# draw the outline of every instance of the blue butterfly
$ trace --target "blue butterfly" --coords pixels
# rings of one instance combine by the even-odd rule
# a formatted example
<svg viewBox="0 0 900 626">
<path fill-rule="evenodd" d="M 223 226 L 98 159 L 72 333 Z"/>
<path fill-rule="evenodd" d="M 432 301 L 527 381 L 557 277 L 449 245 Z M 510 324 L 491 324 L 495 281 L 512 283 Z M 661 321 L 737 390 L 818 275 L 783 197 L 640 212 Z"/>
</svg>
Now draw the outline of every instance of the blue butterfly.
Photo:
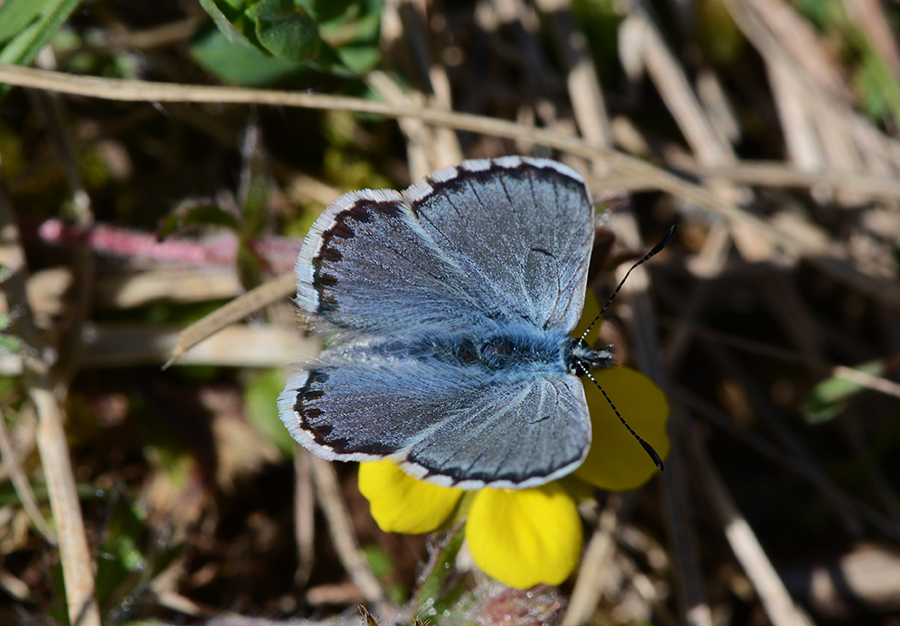
<svg viewBox="0 0 900 626">
<path fill-rule="evenodd" d="M 340 196 L 316 221 L 304 243 L 296 265 L 298 306 L 316 330 L 327 337 L 327 346 L 318 359 L 292 375 L 278 401 L 281 418 L 296 441 L 323 459 L 349 461 L 394 460 L 410 475 L 441 485 L 465 488 L 523 488 L 537 486 L 569 474 L 583 462 L 591 443 L 591 425 L 580 373 L 614 365 L 610 349 L 595 350 L 570 335 L 582 315 L 594 229 L 593 205 L 587 186 L 579 173 L 556 161 L 507 156 L 490 160 L 474 160 L 439 170 L 404 191 L 364 190 Z"/>
</svg>

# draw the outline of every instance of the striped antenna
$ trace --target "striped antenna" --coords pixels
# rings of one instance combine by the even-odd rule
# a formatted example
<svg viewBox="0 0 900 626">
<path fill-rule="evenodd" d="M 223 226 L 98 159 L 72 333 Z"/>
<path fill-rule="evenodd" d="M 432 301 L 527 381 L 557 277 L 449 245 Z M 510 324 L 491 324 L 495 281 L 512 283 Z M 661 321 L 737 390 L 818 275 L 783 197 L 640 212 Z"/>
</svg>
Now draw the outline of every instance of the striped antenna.
<svg viewBox="0 0 900 626">
<path fill-rule="evenodd" d="M 636 268 L 650 259 L 661 251 L 671 240 L 677 231 L 677 225 L 672 225 L 669 230 L 666 236 L 658 243 L 642 258 L 635 263 L 628 271 L 593 321 L 581 336 L 582 342 L 589 333 L 593 327 L 601 318 L 604 313 L 616 297 L 632 271 Z"/>
<path fill-rule="evenodd" d="M 652 446 L 637 434 L 622 416 L 609 396 L 599 383 L 582 363 L 578 361 L 579 367 L 584 375 L 588 377 L 598 388 L 620 421 L 643 448 L 657 467 L 659 471 L 663 471 L 664 467 L 662 460 Z M 677 226 L 673 224 L 665 237 L 642 258 L 635 263 L 628 271 L 599 313 L 580 338 L 582 342 L 593 327 L 600 319 L 617 295 L 630 274 L 635 268 L 647 261 L 661 251 L 670 242 L 677 230 Z"/>
</svg>

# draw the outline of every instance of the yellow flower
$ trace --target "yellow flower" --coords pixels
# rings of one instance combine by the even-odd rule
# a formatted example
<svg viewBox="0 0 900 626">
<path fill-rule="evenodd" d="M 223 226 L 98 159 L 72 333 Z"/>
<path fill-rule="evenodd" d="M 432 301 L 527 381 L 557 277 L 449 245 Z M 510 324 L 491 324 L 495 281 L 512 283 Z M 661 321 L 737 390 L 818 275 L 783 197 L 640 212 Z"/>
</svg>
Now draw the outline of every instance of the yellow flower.
<svg viewBox="0 0 900 626">
<path fill-rule="evenodd" d="M 483 489 L 474 499 L 467 519 L 466 536 L 473 559 L 488 574 L 512 587 L 529 588 L 541 583 L 560 584 L 568 577 L 578 562 L 582 544 L 581 524 L 575 501 L 557 481 L 534 489 L 516 490 Z"/>
<path fill-rule="evenodd" d="M 643 448 L 621 423 L 598 388 L 586 380 L 585 391 L 592 421 L 592 444 L 584 463 L 574 472 L 575 476 L 595 486 L 612 491 L 624 491 L 634 489 L 644 484 L 657 473 L 657 469 Z M 640 372 L 624 366 L 593 373 L 595 378 L 612 399 L 620 413 L 634 430 L 653 447 L 661 459 L 666 459 L 670 450 L 670 442 L 665 428 L 670 407 L 662 390 Z"/>
<path fill-rule="evenodd" d="M 358 480 L 360 492 L 369 500 L 371 514 L 383 531 L 407 534 L 420 534 L 434 531 L 448 521 L 456 509 L 459 501 L 466 492 L 461 489 L 438 486 L 414 479 L 403 472 L 395 463 L 388 461 L 361 463 Z"/>
<path fill-rule="evenodd" d="M 437 486 L 408 476 L 389 460 L 360 464 L 359 489 L 369 501 L 372 515 L 379 527 L 388 532 L 419 534 L 444 528 L 467 512 L 466 539 L 474 561 L 486 573 L 511 587 L 528 588 L 538 584 L 559 584 L 569 576 L 577 564 L 583 540 L 575 496 L 565 487 L 572 480 L 557 481 L 535 488 L 519 490 L 491 489 L 472 491 Z M 610 490 L 634 489 L 648 481 L 657 471 L 646 453 L 621 424 L 599 391 L 589 383 L 585 387 L 592 420 L 593 442 L 586 461 L 573 475 L 592 485 Z M 664 393 L 642 374 L 625 366 L 596 372 L 595 377 L 613 399 L 617 407 L 636 431 L 655 448 L 662 459 L 669 453 L 669 441 L 665 431 L 668 409 Z"/>
</svg>

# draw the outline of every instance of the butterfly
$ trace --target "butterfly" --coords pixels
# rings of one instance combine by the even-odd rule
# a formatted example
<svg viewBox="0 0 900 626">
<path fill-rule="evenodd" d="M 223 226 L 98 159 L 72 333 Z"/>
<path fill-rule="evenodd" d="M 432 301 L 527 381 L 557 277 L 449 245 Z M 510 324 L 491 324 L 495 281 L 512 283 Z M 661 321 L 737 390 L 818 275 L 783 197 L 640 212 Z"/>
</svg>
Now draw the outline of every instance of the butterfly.
<svg viewBox="0 0 900 626">
<path fill-rule="evenodd" d="M 329 460 L 355 461 L 394 460 L 407 474 L 436 484 L 470 489 L 534 487 L 565 476 L 581 465 L 591 445 L 591 423 L 580 375 L 591 369 L 615 366 L 610 346 L 597 350 L 570 336 L 582 314 L 595 227 L 592 199 L 584 179 L 571 168 L 551 160 L 513 156 L 487 160 L 471 160 L 435 172 L 403 191 L 367 190 L 348 193 L 329 206 L 310 229 L 296 263 L 297 302 L 301 312 L 326 339 L 326 347 L 319 357 L 291 375 L 279 400 L 280 417 L 296 441 L 316 455 Z"/>
</svg>

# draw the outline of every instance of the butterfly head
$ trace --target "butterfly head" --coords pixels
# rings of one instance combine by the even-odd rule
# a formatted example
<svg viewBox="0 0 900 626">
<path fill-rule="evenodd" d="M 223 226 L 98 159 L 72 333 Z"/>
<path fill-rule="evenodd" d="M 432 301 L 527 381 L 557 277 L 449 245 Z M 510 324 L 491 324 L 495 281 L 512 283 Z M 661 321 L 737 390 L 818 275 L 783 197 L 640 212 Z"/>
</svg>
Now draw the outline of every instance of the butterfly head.
<svg viewBox="0 0 900 626">
<path fill-rule="evenodd" d="M 566 354 L 566 367 L 568 372 L 577 375 L 582 375 L 591 370 L 615 367 L 613 345 L 608 345 L 600 349 L 593 348 L 582 339 L 573 338 Z"/>
</svg>

